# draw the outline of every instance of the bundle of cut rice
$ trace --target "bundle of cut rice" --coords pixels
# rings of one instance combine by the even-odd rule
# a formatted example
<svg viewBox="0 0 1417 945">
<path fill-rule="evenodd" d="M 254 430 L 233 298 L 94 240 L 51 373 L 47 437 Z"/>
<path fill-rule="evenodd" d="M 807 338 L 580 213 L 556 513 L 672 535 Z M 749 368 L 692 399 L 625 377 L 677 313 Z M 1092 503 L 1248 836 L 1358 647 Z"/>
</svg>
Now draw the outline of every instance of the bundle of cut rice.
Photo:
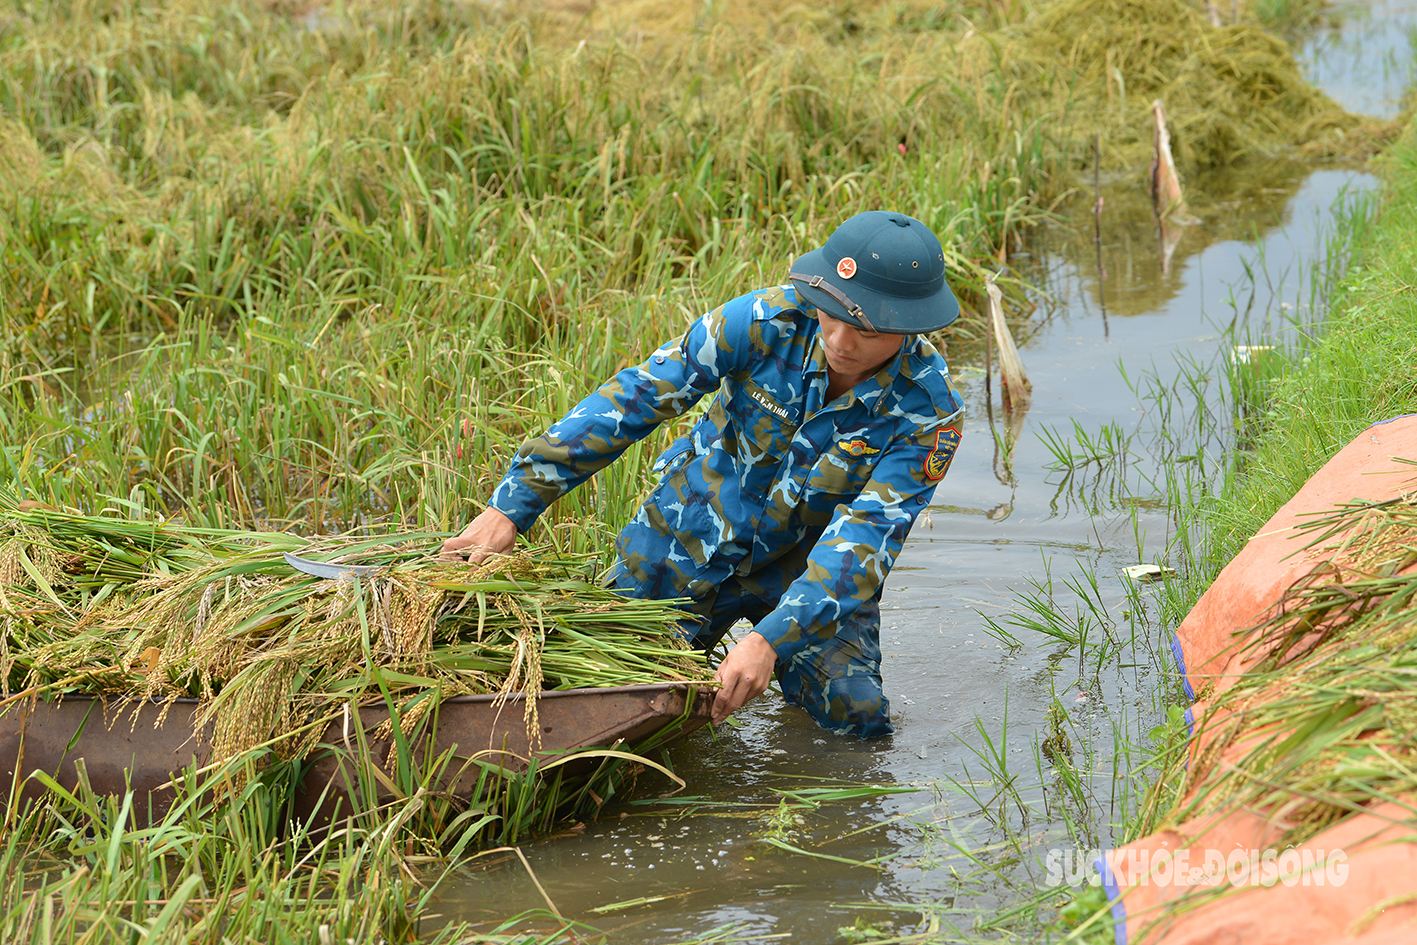
<svg viewBox="0 0 1417 945">
<path fill-rule="evenodd" d="M 710 679 L 702 658 L 681 640 L 674 603 L 629 599 L 599 585 L 585 561 L 549 560 L 532 553 L 496 559 L 475 568 L 432 558 L 439 536 L 420 533 L 312 541 L 285 534 L 199 529 L 108 514 L 92 516 L 0 499 L 0 680 L 5 694 L 82 692 L 145 700 L 189 696 L 202 700 L 201 722 L 211 721 L 217 759 L 292 733 L 279 747 L 289 757 L 308 751 L 323 729 L 318 723 L 363 696 L 381 696 L 381 685 L 417 716 L 447 696 L 477 693 L 525 693 L 528 731 L 535 731 L 537 693 L 544 690 Z M 362 565 L 348 580 L 323 579 L 295 571 L 284 554 Z"/>
</svg>

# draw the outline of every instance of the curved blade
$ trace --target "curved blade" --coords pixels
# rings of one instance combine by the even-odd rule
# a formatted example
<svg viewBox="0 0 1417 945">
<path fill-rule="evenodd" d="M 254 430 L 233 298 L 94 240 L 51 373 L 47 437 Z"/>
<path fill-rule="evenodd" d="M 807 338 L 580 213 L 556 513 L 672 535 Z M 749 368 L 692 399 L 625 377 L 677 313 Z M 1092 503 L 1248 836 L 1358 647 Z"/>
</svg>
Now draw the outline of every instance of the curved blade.
<svg viewBox="0 0 1417 945">
<path fill-rule="evenodd" d="M 295 570 L 321 578 L 331 580 L 352 580 L 356 577 L 362 577 L 374 575 L 384 570 L 383 566 L 328 563 L 301 557 L 288 552 L 282 553 L 286 562 Z"/>
</svg>

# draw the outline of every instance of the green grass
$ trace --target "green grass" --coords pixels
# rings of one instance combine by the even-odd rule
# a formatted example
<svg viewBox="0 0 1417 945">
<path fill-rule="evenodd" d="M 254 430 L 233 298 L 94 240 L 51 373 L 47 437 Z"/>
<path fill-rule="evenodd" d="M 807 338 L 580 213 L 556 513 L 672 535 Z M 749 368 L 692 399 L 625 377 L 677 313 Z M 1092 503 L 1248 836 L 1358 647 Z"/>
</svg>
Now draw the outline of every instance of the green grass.
<svg viewBox="0 0 1417 945">
<path fill-rule="evenodd" d="M 316 31 L 278 4 L 173 2 L 162 5 L 9 3 L 0 10 L 0 436 L 7 447 L 0 471 L 34 499 L 93 509 L 110 494 L 195 524 L 335 532 L 386 524 L 447 531 L 468 520 L 517 445 L 607 376 L 683 330 L 690 318 L 752 286 L 783 280 L 788 260 L 818 244 L 838 221 L 861 209 L 891 205 L 928 221 L 942 238 L 964 297 L 1044 217 L 1059 163 L 1039 123 L 989 89 L 956 95 L 941 52 L 962 26 L 876 12 L 862 34 L 845 42 L 828 24 L 805 22 L 764 38 L 746 8 L 669 36 L 674 54 L 643 49 L 612 28 L 568 31 L 560 19 L 469 5 L 342 3 Z M 567 551 L 602 550 L 644 490 L 653 442 L 548 515 L 549 539 Z"/>
<path fill-rule="evenodd" d="M 613 32 L 590 31 L 583 45 L 561 35 L 553 19 L 471 5 L 346 3 L 317 31 L 269 4 L 235 3 L 217 7 L 179 0 L 161 6 L 16 4 L 0 23 L 0 165 L 6 172 L 6 304 L 27 330 L 7 344 L 46 364 L 66 346 L 74 358 L 103 331 L 177 327 L 184 311 L 224 319 L 257 313 L 313 326 L 363 313 L 475 324 L 474 339 L 518 349 L 577 340 L 586 322 L 625 325 L 659 304 L 680 315 L 674 293 L 692 278 L 694 295 L 715 300 L 750 282 L 779 278 L 776 267 L 816 244 L 839 219 L 867 206 L 897 205 L 936 226 L 958 271 L 974 273 L 1035 219 L 1048 162 L 1039 128 L 995 99 L 945 95 L 937 58 L 948 32 L 899 24 L 854 41 L 851 56 L 830 55 L 835 37 L 807 25 L 771 41 L 727 20 L 674 40 L 672 56 L 641 49 Z"/>
<path fill-rule="evenodd" d="M 287 834 L 279 821 L 281 786 L 279 777 L 251 778 L 235 800 L 214 805 L 203 789 L 228 783 L 239 767 L 212 772 L 202 783 L 191 782 L 168 817 L 150 826 L 136 826 L 133 816 L 134 795 L 107 799 L 81 787 L 75 793 L 57 789 L 48 804 L 8 813 L 0 864 L 0 934 L 6 942 L 136 941 L 180 943 L 250 941 L 305 943 L 316 941 L 454 941 L 461 929 L 453 927 L 421 936 L 422 917 L 437 889 L 438 871 L 426 872 L 437 861 L 407 848 L 401 822 L 416 811 L 417 801 L 407 801 L 381 821 L 317 835 L 301 829 Z"/>
<path fill-rule="evenodd" d="M 809 14 L 790 4 L 729 4 L 690 15 L 640 3 L 578 21 L 564 10 L 351 0 L 305 18 L 302 6 L 278 3 L 10 3 L 0 5 L 0 421 L 4 474 L 34 498 L 91 509 L 110 493 L 195 524 L 336 532 L 387 524 L 442 531 L 465 523 L 517 445 L 604 377 L 682 331 L 689 318 L 751 286 L 782 280 L 787 264 L 853 211 L 889 205 L 921 217 L 941 235 L 967 314 L 947 340 L 973 344 L 978 286 L 996 268 L 1017 294 L 1006 262 L 1072 183 L 1097 120 L 1113 165 L 1141 162 L 1149 96 L 1198 86 L 1230 98 L 1177 107 L 1197 160 L 1234 160 L 1253 110 L 1231 108 L 1252 66 L 1283 94 L 1263 110 L 1298 120 L 1295 136 L 1266 131 L 1262 151 L 1352 123 L 1301 84 L 1288 52 L 1251 28 L 1227 30 L 1211 61 L 1223 78 L 1196 80 L 1192 50 L 1208 29 L 1173 1 L 1123 3 L 1118 23 L 1157 21 L 1177 38 L 1148 59 L 1116 58 L 1129 99 L 1060 47 L 1051 22 L 1078 23 L 1066 3 L 939 9 L 921 1 Z M 593 483 L 547 516 L 551 540 L 567 551 L 599 551 L 642 494 L 658 440 L 633 450 L 614 475 Z M 1081 36 L 1101 55 L 1123 41 L 1104 29 Z"/>
</svg>

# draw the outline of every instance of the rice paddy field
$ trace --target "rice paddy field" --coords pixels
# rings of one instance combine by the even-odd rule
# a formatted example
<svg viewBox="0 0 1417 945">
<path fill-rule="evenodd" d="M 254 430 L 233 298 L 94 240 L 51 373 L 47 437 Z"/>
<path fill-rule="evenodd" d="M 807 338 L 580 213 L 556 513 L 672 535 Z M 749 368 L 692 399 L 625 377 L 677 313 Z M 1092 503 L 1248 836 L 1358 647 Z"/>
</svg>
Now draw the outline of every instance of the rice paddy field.
<svg viewBox="0 0 1417 945">
<path fill-rule="evenodd" d="M 1345 99 L 1326 39 L 1362 15 L 1302 4 L 1234 4 L 1213 24 L 1205 4 L 1173 0 L 801 3 L 494 2 L 0 1 L 0 658 L 5 709 L 64 693 L 197 698 L 218 732 L 216 759 L 179 779 L 173 809 L 152 823 L 134 815 L 142 800 L 57 784 L 44 804 L 5 807 L 0 933 L 6 941 L 294 942 L 729 941 L 932 941 L 1108 937 L 1095 896 L 1041 887 L 1038 866 L 1046 844 L 1108 845 L 1155 823 L 1179 694 L 1157 642 L 1242 539 L 1366 412 L 1412 410 L 1410 314 L 1397 305 L 1412 147 L 1396 104 Z M 701 682 L 710 671 L 676 644 L 671 606 L 626 607 L 595 586 L 618 529 L 653 483 L 649 465 L 677 431 L 666 428 L 547 513 L 517 559 L 477 572 L 434 560 L 439 539 L 474 516 L 518 444 L 717 302 L 772 281 L 851 213 L 886 206 L 916 215 L 940 234 L 965 316 L 938 339 L 971 403 L 970 458 L 947 479 L 886 603 L 887 676 L 903 732 L 883 750 L 827 743 L 769 697 L 716 737 L 605 763 L 590 783 L 532 772 L 495 775 L 474 805 L 443 798 L 409 754 L 387 759 L 383 805 L 326 831 L 284 817 L 309 739 L 352 692 L 374 696 L 412 724 L 441 697 L 668 679 Z M 1163 98 L 1195 214 L 1170 272 L 1155 270 L 1145 179 L 1154 100 Z M 1033 417 L 996 425 L 983 367 L 985 280 L 995 273 L 1037 391 Z M 1371 205 L 1351 198 L 1300 247 L 1293 214 L 1377 185 L 1362 163 L 1387 145 L 1388 208 L 1369 233 Z M 286 550 L 387 569 L 343 591 L 318 590 L 281 563 Z M 1111 576 L 1120 559 L 1168 561 L 1184 579 L 1158 595 Z M 1287 354 L 1258 374 L 1197 354 L 1276 339 Z M 1315 428 L 1299 394 L 1317 373 L 1346 393 Z M 1195 295 L 1208 264 L 1228 298 Z M 1192 328 L 1173 309 L 1199 297 Z M 1355 245 L 1363 268 L 1339 280 Z"/>
</svg>

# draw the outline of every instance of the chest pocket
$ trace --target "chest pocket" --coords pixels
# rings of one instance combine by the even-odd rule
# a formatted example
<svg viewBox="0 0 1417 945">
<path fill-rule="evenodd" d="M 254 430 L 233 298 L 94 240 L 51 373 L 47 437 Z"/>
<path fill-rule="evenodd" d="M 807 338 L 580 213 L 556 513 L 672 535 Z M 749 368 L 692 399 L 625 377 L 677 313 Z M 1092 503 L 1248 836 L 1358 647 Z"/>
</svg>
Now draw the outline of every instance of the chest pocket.
<svg viewBox="0 0 1417 945">
<path fill-rule="evenodd" d="M 796 513 L 798 520 L 806 526 L 823 527 L 829 524 L 838 505 L 848 504 L 859 495 L 873 476 L 881 454 L 860 441 L 847 440 L 833 443 L 831 447 L 820 455 L 808 473 Z"/>
<path fill-rule="evenodd" d="M 680 471 L 694 454 L 693 440 L 687 436 L 676 439 L 656 460 L 651 468 L 651 473 L 667 478 Z"/>
<path fill-rule="evenodd" d="M 834 442 L 830 448 L 820 455 L 812 467 L 805 482 L 805 492 L 810 493 L 823 493 L 839 496 L 854 496 L 859 494 L 872 477 L 881 454 L 879 450 L 859 439 Z"/>
<path fill-rule="evenodd" d="M 781 404 L 767 391 L 749 380 L 743 382 L 729 402 L 727 411 L 736 433 L 738 455 L 744 463 L 753 466 L 779 466 L 787 454 L 797 428 L 793 412 Z"/>
</svg>

